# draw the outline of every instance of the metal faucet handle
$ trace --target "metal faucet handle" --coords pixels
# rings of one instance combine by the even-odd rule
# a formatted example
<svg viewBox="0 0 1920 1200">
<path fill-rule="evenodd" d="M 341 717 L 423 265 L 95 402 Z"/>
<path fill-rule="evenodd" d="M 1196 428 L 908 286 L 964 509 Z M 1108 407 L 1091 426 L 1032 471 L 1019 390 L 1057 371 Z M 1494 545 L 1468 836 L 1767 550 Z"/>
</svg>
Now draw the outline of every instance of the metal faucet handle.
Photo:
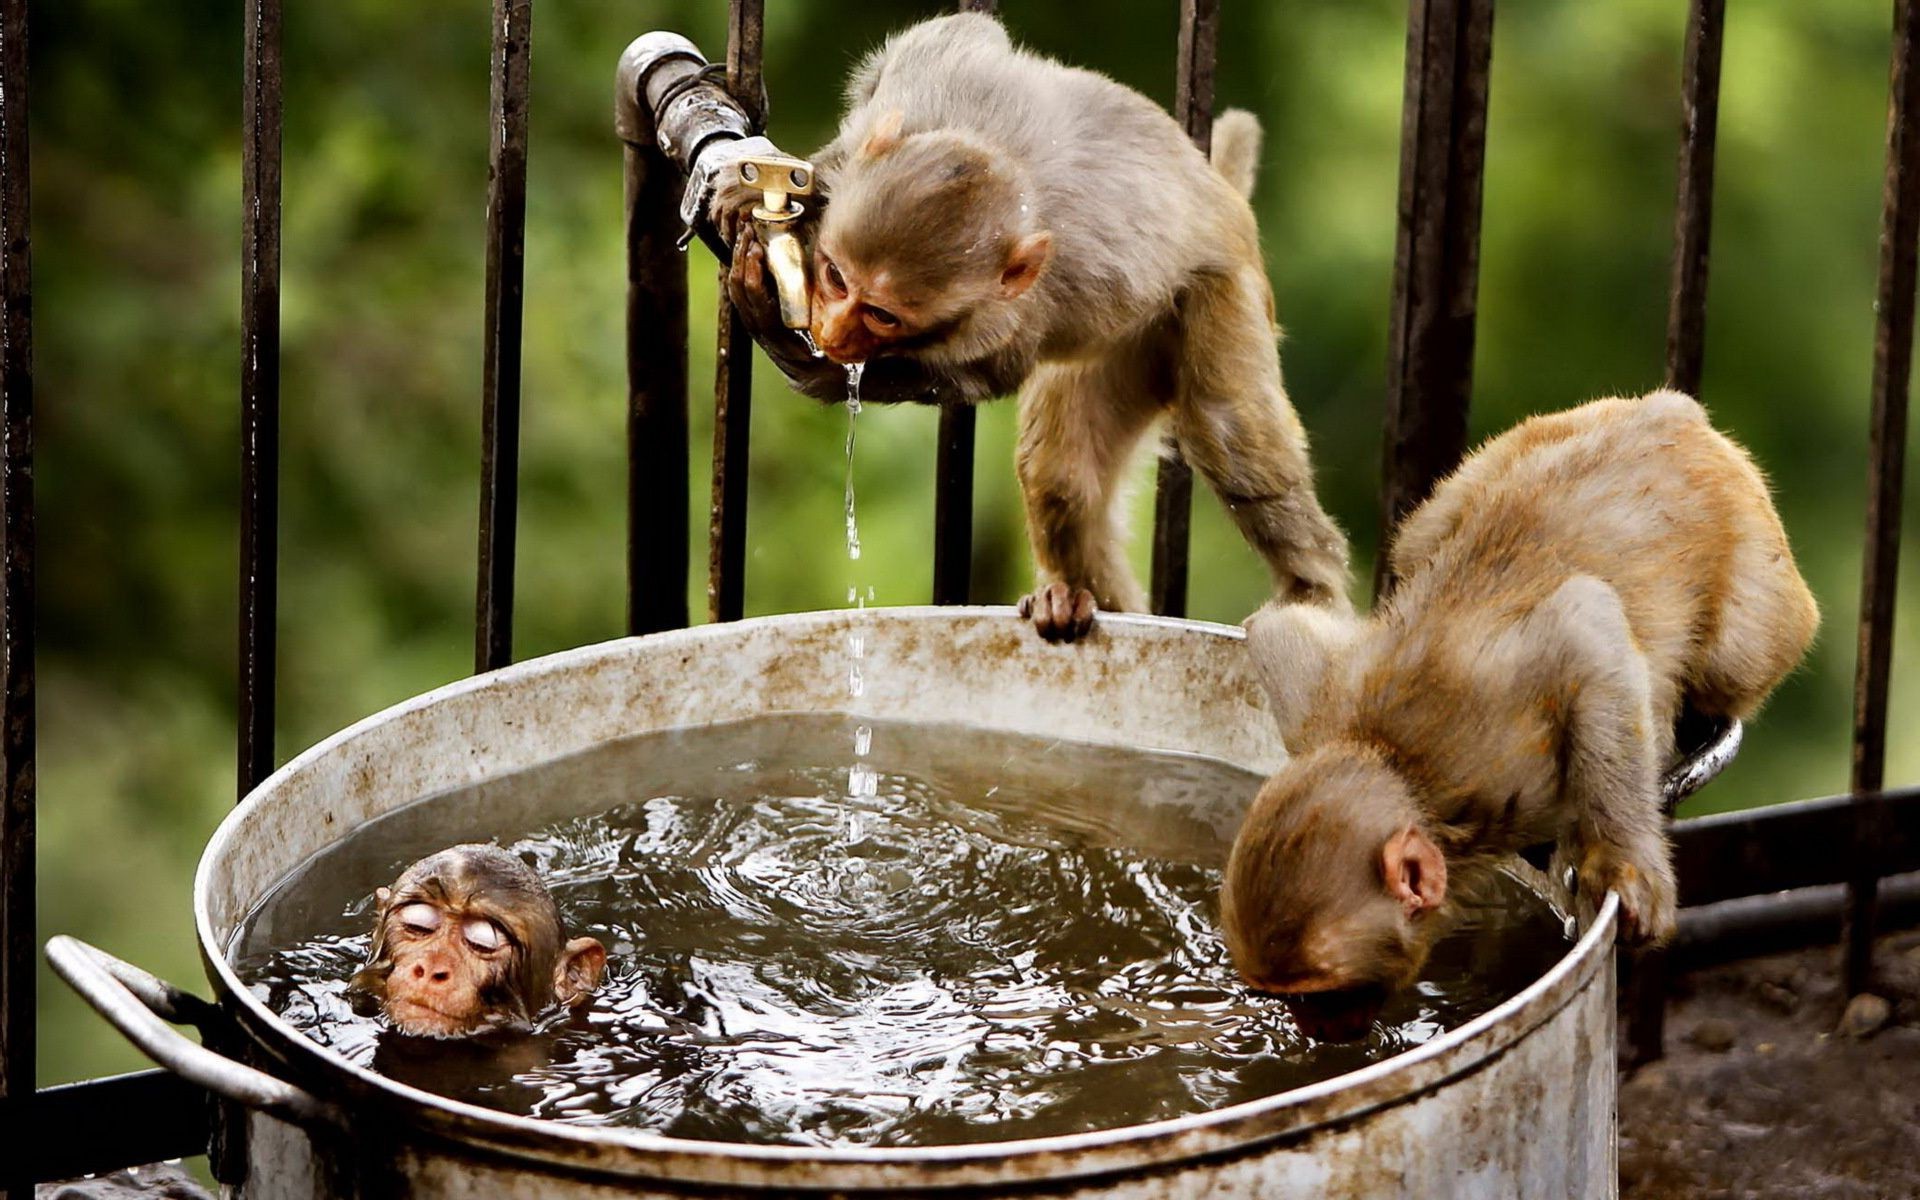
<svg viewBox="0 0 1920 1200">
<path fill-rule="evenodd" d="M 806 160 L 779 154 L 764 154 L 742 157 L 738 163 L 739 178 L 744 185 L 761 191 L 764 201 L 754 212 L 755 218 L 777 220 L 790 219 L 799 215 L 802 207 L 791 202 L 791 197 L 810 195 L 814 192 L 815 173 L 812 164 Z"/>
</svg>

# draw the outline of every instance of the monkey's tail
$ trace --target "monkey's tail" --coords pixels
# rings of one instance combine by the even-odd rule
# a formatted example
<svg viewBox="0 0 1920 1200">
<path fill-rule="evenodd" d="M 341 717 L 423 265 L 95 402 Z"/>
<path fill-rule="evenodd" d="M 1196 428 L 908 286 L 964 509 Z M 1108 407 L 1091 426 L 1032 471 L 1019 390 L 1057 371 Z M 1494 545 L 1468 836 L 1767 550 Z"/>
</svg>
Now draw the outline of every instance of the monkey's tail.
<svg viewBox="0 0 1920 1200">
<path fill-rule="evenodd" d="M 1263 135 L 1260 121 L 1251 112 L 1241 109 L 1228 109 L 1219 114 L 1213 125 L 1211 159 L 1216 170 L 1244 196 L 1250 197 L 1254 187 Z"/>
</svg>

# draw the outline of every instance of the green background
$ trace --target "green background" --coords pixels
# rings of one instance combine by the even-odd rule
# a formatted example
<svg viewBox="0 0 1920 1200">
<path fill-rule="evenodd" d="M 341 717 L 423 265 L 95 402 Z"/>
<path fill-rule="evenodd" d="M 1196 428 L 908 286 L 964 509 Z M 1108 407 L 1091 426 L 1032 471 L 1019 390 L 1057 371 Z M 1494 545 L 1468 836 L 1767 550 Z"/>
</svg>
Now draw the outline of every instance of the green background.
<svg viewBox="0 0 1920 1200">
<path fill-rule="evenodd" d="M 40 928 L 81 935 L 187 985 L 200 981 L 188 890 L 200 847 L 233 800 L 241 57 L 239 5 L 208 0 L 62 0 L 36 5 L 32 54 L 40 523 Z M 489 19 L 484 0 L 333 0 L 287 5 L 279 759 L 380 707 L 461 676 L 472 659 Z M 1846 787 L 1890 24 L 1886 3 L 1741 0 L 1728 17 L 1705 400 L 1772 473 L 1802 565 L 1828 616 L 1817 652 L 1752 730 L 1742 758 L 1694 811 L 1830 794 Z M 1503 4 L 1495 36 L 1474 410 L 1476 439 L 1531 413 L 1658 385 L 1661 376 L 1685 3 L 1679 0 Z M 716 56 L 724 47 L 724 4 L 544 1 L 535 11 L 516 653 L 520 658 L 619 635 L 623 629 L 624 401 L 620 148 L 610 128 L 613 66 L 627 41 L 652 27 L 682 30 Z M 1374 543 L 1406 7 L 1391 0 L 1225 0 L 1218 100 L 1257 111 L 1268 132 L 1256 198 L 1282 323 L 1287 382 L 1314 442 L 1324 501 L 1353 535 L 1362 572 Z M 763 365 L 754 413 L 747 609 L 752 614 L 843 605 L 850 573 L 841 541 L 843 413 L 790 394 Z M 860 423 L 861 576 L 883 604 L 924 603 L 929 594 L 934 413 L 870 408 Z M 885 32 L 932 10 L 924 5 L 772 0 L 766 22 L 773 137 L 799 153 L 826 140 L 847 66 Z M 1008 22 L 1021 39 L 1171 101 L 1176 3 L 1114 0 L 1099 6 L 1007 0 Z M 981 413 L 975 595 L 1010 602 L 1031 579 L 1010 459 L 1014 411 L 1003 403 Z M 1195 500 L 1193 615 L 1235 622 L 1264 598 L 1265 575 L 1202 487 Z M 139 1056 L 43 974 L 42 1081 L 143 1066 Z M 692 554 L 703 565 L 712 365 L 713 262 L 692 250 Z M 1916 557 L 1908 545 L 1888 780 L 1915 780 Z M 695 565 L 689 605 L 704 613 L 704 575 Z"/>
</svg>

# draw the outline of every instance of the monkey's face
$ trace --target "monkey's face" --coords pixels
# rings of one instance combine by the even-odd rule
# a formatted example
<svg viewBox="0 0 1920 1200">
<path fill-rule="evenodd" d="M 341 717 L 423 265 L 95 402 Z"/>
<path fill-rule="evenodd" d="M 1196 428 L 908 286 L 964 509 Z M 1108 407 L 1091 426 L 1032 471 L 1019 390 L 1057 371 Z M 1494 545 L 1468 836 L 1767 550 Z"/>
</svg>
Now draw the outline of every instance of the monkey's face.
<svg viewBox="0 0 1920 1200">
<path fill-rule="evenodd" d="M 1432 919 L 1444 895 L 1444 858 L 1408 824 L 1413 801 L 1406 782 L 1369 752 L 1317 751 L 1294 760 L 1263 787 L 1234 843 L 1220 896 L 1223 933 L 1235 966 L 1252 987 L 1293 997 L 1317 997 L 1308 1007 L 1323 1011 L 1368 1000 L 1374 1006 L 1390 992 L 1411 983 L 1425 963 L 1437 922 Z"/>
<path fill-rule="evenodd" d="M 1023 176 L 1003 152 L 961 131 L 904 132 L 898 114 L 887 114 L 835 175 L 814 243 L 814 287 L 811 332 L 818 349 L 838 363 L 863 362 L 881 353 L 960 354 L 952 343 L 969 341 L 973 319 L 1020 298 L 1042 275 L 1052 256 L 1052 236 L 1038 228 Z"/>
<path fill-rule="evenodd" d="M 558 910 L 536 875 L 519 860 L 494 847 L 461 846 L 409 866 L 392 888 L 377 889 L 374 939 L 367 964 L 355 977 L 353 991 L 376 1005 L 398 1029 L 423 1036 L 458 1037 L 497 1027 L 523 1027 L 553 999 L 574 1004 L 592 992 L 605 965 L 605 951 L 594 938 L 581 938 L 562 946 Z"/>
<path fill-rule="evenodd" d="M 896 345 L 912 343 L 949 318 L 945 306 L 930 306 L 921 290 L 902 286 L 897 272 L 886 266 L 876 268 L 839 257 L 824 241 L 816 245 L 814 257 L 814 287 L 810 331 L 818 349 L 835 363 L 861 363 Z"/>
</svg>

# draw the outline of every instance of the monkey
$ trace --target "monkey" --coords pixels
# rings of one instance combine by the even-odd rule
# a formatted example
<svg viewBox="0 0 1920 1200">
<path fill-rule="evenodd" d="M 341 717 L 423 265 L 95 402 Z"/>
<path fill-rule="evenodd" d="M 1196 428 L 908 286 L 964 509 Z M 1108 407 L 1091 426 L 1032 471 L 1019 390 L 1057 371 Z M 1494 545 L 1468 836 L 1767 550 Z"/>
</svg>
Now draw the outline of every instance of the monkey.
<svg viewBox="0 0 1920 1200">
<path fill-rule="evenodd" d="M 608 959 L 603 945 L 591 936 L 565 940 L 559 910 L 539 876 L 517 856 L 493 845 L 463 844 L 435 853 L 407 867 L 392 886 L 376 889 L 373 937 L 366 962 L 349 985 L 357 1011 L 382 1012 L 399 1031 L 448 1039 L 497 1030 L 524 1031 L 552 1002 L 571 1007 L 583 1004 L 597 987 Z"/>
<path fill-rule="evenodd" d="M 1347 609 L 1347 540 L 1317 501 L 1306 434 L 1282 384 L 1274 306 L 1250 203 L 1261 129 L 1250 113 L 1230 110 L 1214 124 L 1211 163 L 1162 108 L 1109 78 L 1016 48 L 995 18 L 971 13 L 933 18 L 896 34 L 854 70 L 838 135 L 813 157 L 817 194 L 811 226 L 812 344 L 781 324 L 761 242 L 746 214 L 757 193 L 737 183 L 716 193 L 708 218 L 732 251 L 727 291 L 748 327 L 798 390 L 826 401 L 845 395 L 844 364 L 863 363 L 862 401 L 974 404 L 1019 391 L 1017 469 L 1039 581 L 1019 607 L 1048 641 L 1074 641 L 1089 632 L 1096 610 L 1144 610 L 1147 600 L 1124 555 L 1123 482 L 1135 449 L 1161 419 L 1270 570 L 1279 596 Z"/>
<path fill-rule="evenodd" d="M 1229 853 L 1219 913 L 1232 961 L 1251 986 L 1317 1003 L 1340 995 L 1389 992 L 1413 982 L 1461 893 L 1469 894 L 1505 856 L 1534 843 L 1556 840 L 1586 899 L 1618 895 L 1624 944 L 1663 944 L 1676 929 L 1676 889 L 1657 776 L 1674 754 L 1673 725 L 1684 704 L 1708 715 L 1748 719 L 1808 651 L 1820 619 L 1758 467 L 1688 396 L 1663 390 L 1638 399 L 1611 398 L 1528 420 L 1476 451 L 1402 523 L 1389 559 L 1400 584 L 1368 617 L 1271 603 L 1245 622 L 1248 654 L 1293 758 L 1261 787 Z"/>
</svg>

